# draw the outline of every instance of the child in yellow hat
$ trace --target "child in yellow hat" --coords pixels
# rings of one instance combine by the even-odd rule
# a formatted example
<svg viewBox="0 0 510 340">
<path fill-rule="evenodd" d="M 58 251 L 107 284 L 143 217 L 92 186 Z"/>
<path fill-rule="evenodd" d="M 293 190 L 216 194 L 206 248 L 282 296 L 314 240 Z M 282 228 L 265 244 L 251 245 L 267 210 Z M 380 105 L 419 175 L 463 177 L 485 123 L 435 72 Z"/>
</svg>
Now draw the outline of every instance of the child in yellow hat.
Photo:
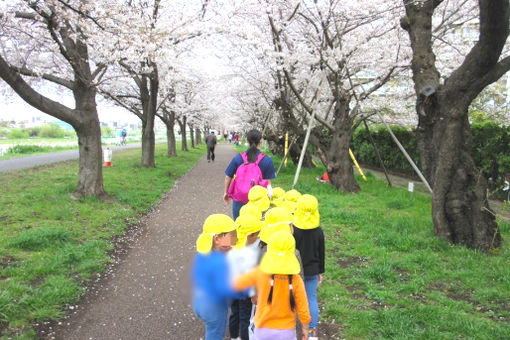
<svg viewBox="0 0 510 340">
<path fill-rule="evenodd" d="M 262 213 L 264 212 L 269 208 L 270 204 L 270 200 L 268 196 L 268 189 L 264 187 L 259 185 L 254 185 L 250 190 L 248 194 L 249 203 L 254 204 Z"/>
<path fill-rule="evenodd" d="M 294 237 L 296 241 L 296 247 L 299 251 L 303 265 L 305 287 L 306 289 L 310 312 L 312 318 L 310 325 L 310 340 L 314 340 L 318 339 L 317 326 L 318 326 L 319 310 L 317 300 L 317 287 L 322 281 L 322 275 L 325 271 L 324 261 L 325 257 L 325 244 L 323 231 L 320 227 L 320 217 L 318 208 L 319 202 L 313 195 L 305 194 L 300 197 L 297 202 L 297 207 L 294 216 Z"/>
<path fill-rule="evenodd" d="M 252 203 L 247 203 L 240 208 L 239 212 L 239 216 L 246 215 L 246 214 L 255 216 L 258 220 L 262 220 L 262 213 L 258 207 Z"/>
<path fill-rule="evenodd" d="M 268 244 L 268 249 L 262 260 L 260 266 L 234 280 L 234 290 L 240 291 L 250 287 L 256 286 L 258 294 L 258 302 L 254 320 L 255 326 L 255 338 L 261 340 L 270 340 L 274 339 L 285 340 L 296 339 L 296 312 L 302 324 L 302 339 L 307 339 L 310 317 L 303 280 L 298 274 L 300 270 L 300 266 L 295 254 L 295 242 L 293 236 L 288 231 L 280 230 L 271 235 Z"/>
<path fill-rule="evenodd" d="M 228 299 L 233 298 L 241 298 L 247 295 L 233 292 L 230 283 L 228 266 L 225 253 L 229 251 L 237 241 L 235 223 L 229 216 L 222 214 L 213 214 L 206 219 L 203 226 L 203 231 L 199 236 L 196 243 L 198 254 L 195 256 L 191 271 L 192 277 L 192 304 L 194 312 L 204 323 L 206 332 L 205 339 L 210 340 L 221 340 L 225 336 L 228 313 Z"/>
<path fill-rule="evenodd" d="M 234 249 L 227 254 L 227 260 L 229 265 L 231 278 L 241 275 L 252 269 L 257 265 L 259 258 L 258 239 L 258 235 L 262 225 L 262 221 L 254 215 L 243 213 L 235 221 L 237 228 L 238 241 Z M 234 299 L 231 304 L 231 312 L 229 318 L 229 331 L 231 338 L 249 339 L 249 335 L 248 331 L 252 309 L 252 303 L 251 298 Z M 246 204 L 241 210 L 250 205 Z M 249 295 L 255 295 L 254 291 Z M 260 213 L 260 210 L 256 209 Z"/>
<path fill-rule="evenodd" d="M 294 213 L 296 209 L 298 200 L 301 196 L 300 192 L 294 189 L 293 189 L 286 192 L 281 206 L 286 208 L 292 213 Z"/>
<path fill-rule="evenodd" d="M 271 205 L 274 207 L 278 207 L 282 206 L 283 200 L 284 200 L 285 190 L 280 187 L 276 187 L 272 189 L 273 193 L 271 200 Z"/>
</svg>

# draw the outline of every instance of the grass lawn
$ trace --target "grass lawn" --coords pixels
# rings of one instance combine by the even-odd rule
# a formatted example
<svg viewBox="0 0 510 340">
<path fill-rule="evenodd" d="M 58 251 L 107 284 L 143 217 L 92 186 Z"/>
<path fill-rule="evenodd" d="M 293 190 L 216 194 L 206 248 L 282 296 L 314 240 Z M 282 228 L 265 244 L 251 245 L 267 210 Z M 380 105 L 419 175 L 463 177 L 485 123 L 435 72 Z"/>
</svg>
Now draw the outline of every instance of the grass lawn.
<svg viewBox="0 0 510 340">
<path fill-rule="evenodd" d="M 412 200 L 408 191 L 389 187 L 369 173 L 367 183 L 357 176 L 362 191 L 353 194 L 338 192 L 330 184 L 322 184 L 315 179 L 324 172 L 324 168 L 303 170 L 297 188 L 300 192 L 314 194 L 320 202 L 321 225 L 326 235 L 326 265 L 325 282 L 319 287 L 319 297 L 321 308 L 321 319 L 327 328 L 335 328 L 338 338 L 353 339 L 510 339 L 510 224 L 498 221 L 504 240 L 501 248 L 490 255 L 451 244 L 434 237 L 431 216 L 430 197 L 417 193 Z M 291 161 L 274 182 L 273 187 L 280 186 L 286 190 L 290 189 L 296 168 Z M 274 156 L 275 168 L 281 160 Z"/>
<path fill-rule="evenodd" d="M 1 150 L 1 145 L 14 144 L 12 152 L 3 151 L 6 153 L 0 155 L 0 160 L 16 158 L 21 157 L 25 157 L 30 155 L 51 153 L 69 150 L 78 150 L 78 141 L 76 138 L 72 139 L 31 138 L 29 139 L 23 139 L 19 140 L 15 139 L 5 140 L 0 140 L 0 148 Z M 102 140 L 102 145 L 115 145 L 117 141 L 117 138 L 108 138 Z M 127 144 L 141 144 L 141 139 L 127 138 Z M 159 143 L 166 142 L 166 136 L 163 138 L 156 138 L 156 142 Z M 66 143 L 69 145 L 59 145 L 59 143 Z"/>
<path fill-rule="evenodd" d="M 189 152 L 178 151 L 178 158 L 166 158 L 166 144 L 156 145 L 156 169 L 140 168 L 141 149 L 115 151 L 113 168 L 104 168 L 104 187 L 115 202 L 103 202 L 90 198 L 74 201 L 69 198 L 77 183 L 78 167 L 77 160 L 29 169 L 2 173 L 0 179 L 0 333 L 3 338 L 17 337 L 32 338 L 35 334 L 31 325 L 36 322 L 61 319 L 66 313 L 66 306 L 75 303 L 84 292 L 84 286 L 90 282 L 96 274 L 105 271 L 104 264 L 111 261 L 107 253 L 113 249 L 112 241 L 115 236 L 122 234 L 127 225 L 136 223 L 142 214 L 161 198 L 163 193 L 169 191 L 176 179 L 188 171 L 203 154 L 205 147 L 196 148 Z"/>
</svg>

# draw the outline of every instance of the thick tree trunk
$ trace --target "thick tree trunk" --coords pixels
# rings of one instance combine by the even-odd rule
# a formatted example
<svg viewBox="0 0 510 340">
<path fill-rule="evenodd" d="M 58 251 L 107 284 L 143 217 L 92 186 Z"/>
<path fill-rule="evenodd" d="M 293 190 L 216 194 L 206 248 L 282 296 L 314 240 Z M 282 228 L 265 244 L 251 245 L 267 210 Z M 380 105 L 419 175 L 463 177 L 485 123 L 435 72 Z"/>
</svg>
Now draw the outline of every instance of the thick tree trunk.
<svg viewBox="0 0 510 340">
<path fill-rule="evenodd" d="M 195 142 L 194 129 L 192 125 L 190 124 L 189 123 L 190 134 L 191 148 L 195 148 Z"/>
<path fill-rule="evenodd" d="M 421 4 L 408 0 L 404 0 L 407 16 L 401 20 L 401 25 L 409 34 L 413 51 L 412 69 L 417 97 L 416 107 L 419 120 L 417 138 L 423 169 L 433 188 L 432 201 L 432 213 L 435 235 L 452 243 L 486 251 L 501 244 L 501 236 L 493 214 L 488 206 L 487 193 L 487 182 L 475 165 L 471 156 L 471 133 L 468 118 L 468 108 L 472 101 L 486 86 L 495 81 L 510 68 L 508 62 L 497 63 L 508 34 L 508 0 L 480 0 L 480 33 L 479 40 L 466 57 L 463 63 L 440 85 L 439 80 L 440 76 L 435 66 L 435 56 L 432 49 L 432 16 L 435 8 L 441 1 L 427 1 Z"/>
<path fill-rule="evenodd" d="M 168 114 L 164 120 L 167 130 L 167 156 L 170 157 L 177 157 L 176 145 L 176 141 L 174 129 L 175 123 L 175 113 L 171 112 L 173 113 Z"/>
<path fill-rule="evenodd" d="M 155 145 L 154 122 L 154 115 L 152 115 L 152 118 L 147 117 L 146 121 L 142 124 L 142 158 L 141 165 L 144 167 L 155 167 Z"/>
<path fill-rule="evenodd" d="M 289 146 L 289 157 L 297 167 L 304 141 L 304 131 L 302 126 L 298 122 L 292 112 L 292 110 L 284 94 L 282 94 L 280 98 L 274 101 L 279 109 L 282 120 L 281 129 L 284 131 L 275 131 L 275 133 L 271 133 L 266 129 L 266 136 L 273 136 L 273 142 L 280 144 L 281 143 L 283 147 L 282 149 L 284 153 L 285 136 L 284 138 L 280 138 L 279 133 L 283 136 L 287 133 L 289 133 L 289 145 L 296 135 L 298 137 L 293 144 Z M 302 167 L 307 168 L 315 168 L 315 165 L 312 161 L 312 156 L 309 150 L 306 150 L 303 160 Z M 269 131 L 272 127 L 268 127 Z"/>
<path fill-rule="evenodd" d="M 90 118 L 76 130 L 78 138 L 79 152 L 79 177 L 78 184 L 71 196 L 75 199 L 88 196 L 96 196 L 100 198 L 105 198 L 106 194 L 103 187 L 102 164 L 103 157 L 102 152 L 101 140 L 100 123 L 96 116 Z"/>
<path fill-rule="evenodd" d="M 344 129 L 338 129 L 332 136 L 329 144 L 322 144 L 319 138 L 314 136 L 311 140 L 317 148 L 319 156 L 327 171 L 331 184 L 340 190 L 347 192 L 357 192 L 361 189 L 354 176 L 353 165 L 349 153 L 349 148 L 352 137 L 352 132 L 349 128 L 352 126 L 346 124 Z"/>
<path fill-rule="evenodd" d="M 201 130 L 198 128 L 196 128 L 195 131 L 195 135 L 196 145 L 200 145 L 202 142 L 201 134 Z"/>
<path fill-rule="evenodd" d="M 304 138 L 299 138 L 289 149 L 289 156 L 295 165 L 297 165 L 299 161 L 299 159 L 301 152 L 303 146 Z M 316 167 L 312 160 L 312 156 L 311 152 L 307 149 L 304 156 L 302 164 L 303 169 L 304 168 L 314 168 Z"/>
<path fill-rule="evenodd" d="M 167 126 L 167 145 L 168 149 L 167 154 L 168 157 L 177 157 L 176 145 L 176 141 L 175 137 L 174 128 L 172 127 Z"/>
<path fill-rule="evenodd" d="M 103 159 L 101 141 L 101 133 L 100 126 L 95 99 L 95 89 L 86 86 L 82 84 L 76 84 L 74 92 L 76 105 L 81 117 L 79 125 L 75 129 L 78 137 L 79 151 L 79 177 L 78 184 L 71 196 L 75 199 L 88 196 L 95 196 L 102 199 L 107 197 L 103 185 L 102 163 Z"/>
<path fill-rule="evenodd" d="M 475 165 L 471 155 L 471 147 L 472 137 L 466 108 L 444 106 L 445 119 L 436 125 L 434 130 L 435 142 L 438 146 L 438 151 L 433 157 L 435 161 L 434 186 L 432 198 L 432 213 L 434 224 L 434 230 L 436 235 L 455 244 L 461 244 L 486 251 L 501 244 L 501 236 L 493 214 L 488 206 L 487 193 L 487 182 Z"/>
<path fill-rule="evenodd" d="M 184 151 L 189 151 L 187 145 L 187 137 L 186 133 L 187 123 L 187 119 L 185 115 L 181 120 L 178 120 L 179 128 L 180 126 L 181 136 L 181 150 Z"/>
</svg>

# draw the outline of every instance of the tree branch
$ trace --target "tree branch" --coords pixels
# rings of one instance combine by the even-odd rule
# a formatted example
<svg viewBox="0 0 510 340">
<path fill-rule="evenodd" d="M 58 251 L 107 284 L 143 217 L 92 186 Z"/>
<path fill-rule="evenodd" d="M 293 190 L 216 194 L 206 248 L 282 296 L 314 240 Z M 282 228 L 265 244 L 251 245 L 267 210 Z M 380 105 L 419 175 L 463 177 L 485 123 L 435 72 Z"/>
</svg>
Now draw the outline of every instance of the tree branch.
<svg viewBox="0 0 510 340">
<path fill-rule="evenodd" d="M 129 105 L 125 103 L 116 96 L 104 91 L 100 91 L 100 92 L 103 96 L 112 100 L 122 107 L 131 112 L 141 119 L 143 122 L 143 116 L 139 109 L 134 105 Z"/>
<path fill-rule="evenodd" d="M 11 68 L 5 60 L 0 55 L 0 77 L 25 101 L 32 106 L 52 116 L 71 124 L 76 129 L 80 124 L 79 117 L 75 110 L 73 110 L 65 106 L 42 95 L 36 91 L 25 82 L 17 71 Z"/>
<path fill-rule="evenodd" d="M 74 7 L 68 3 L 62 0 L 56 0 L 60 3 L 67 8 L 73 11 L 81 16 L 86 18 L 90 20 L 96 24 L 101 30 L 105 30 L 105 28 L 94 18 L 88 14 Z"/>
<path fill-rule="evenodd" d="M 445 82 L 445 94 L 460 92 L 470 92 L 470 96 L 474 98 L 481 91 L 480 84 L 477 80 L 483 77 L 495 67 L 501 54 L 509 33 L 509 5 L 508 0 L 479 0 L 480 8 L 480 35 L 479 40 L 467 55 L 461 66 L 457 68 Z"/>
<path fill-rule="evenodd" d="M 35 77 L 41 77 L 41 78 L 52 82 L 65 87 L 73 91 L 74 87 L 74 86 L 73 82 L 63 78 L 56 76 L 48 74 L 44 74 L 40 75 L 30 70 L 25 67 L 19 68 L 21 67 L 10 66 L 10 68 L 18 73 L 26 76 Z"/>
</svg>

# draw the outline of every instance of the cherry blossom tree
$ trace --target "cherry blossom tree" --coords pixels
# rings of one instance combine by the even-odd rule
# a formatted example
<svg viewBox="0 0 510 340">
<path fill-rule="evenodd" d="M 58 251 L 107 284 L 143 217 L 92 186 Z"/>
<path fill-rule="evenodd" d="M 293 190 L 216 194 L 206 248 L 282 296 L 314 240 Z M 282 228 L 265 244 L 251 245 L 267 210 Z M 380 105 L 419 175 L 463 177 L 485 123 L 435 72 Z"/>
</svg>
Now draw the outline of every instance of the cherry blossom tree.
<svg viewBox="0 0 510 340">
<path fill-rule="evenodd" d="M 401 21 L 402 28 L 408 32 L 413 54 L 412 66 L 418 121 L 418 142 L 423 168 L 433 187 L 432 204 L 432 215 L 436 235 L 453 243 L 463 244 L 469 247 L 488 250 L 501 244 L 501 236 L 493 214 L 489 207 L 487 197 L 487 182 L 476 167 L 470 154 L 471 136 L 468 114 L 469 106 L 482 90 L 502 77 L 510 68 L 510 58 L 506 53 L 505 46 L 509 32 L 509 4 L 507 0 L 479 0 L 477 5 L 479 16 L 475 23 L 477 39 L 471 42 L 467 53 L 460 63 L 442 67 L 440 60 L 443 56 L 434 47 L 434 15 L 444 6 L 448 6 L 450 2 L 438 0 L 416 1 L 403 0 L 406 12 Z"/>
<path fill-rule="evenodd" d="M 277 71 L 277 87 L 280 92 L 277 104 L 285 114 L 285 120 L 294 132 L 304 136 L 304 130 L 299 128 L 303 121 L 310 125 L 308 116 L 313 116 L 319 125 L 312 129 L 310 140 L 327 170 L 332 184 L 339 189 L 350 192 L 359 190 L 359 186 L 355 180 L 348 150 L 354 129 L 374 112 L 369 102 L 374 92 L 380 89 L 402 69 L 403 56 L 399 47 L 398 14 L 401 10 L 392 1 L 368 1 L 361 7 L 358 1 L 328 1 L 311 3 L 298 1 L 273 4 L 268 9 L 268 19 L 271 29 L 274 46 L 274 59 Z M 289 95 L 289 91 L 295 96 L 301 107 L 293 105 Z M 392 48 L 380 48 L 386 44 Z"/>
<path fill-rule="evenodd" d="M 103 59 L 97 57 L 89 44 L 89 23 L 79 12 L 88 13 L 92 15 L 98 14 L 89 1 L 66 1 L 48 0 L 46 1 L 13 1 L 6 5 L 2 5 L 0 43 L 2 47 L 0 54 L 0 76 L 21 98 L 34 107 L 73 126 L 78 136 L 79 152 L 79 174 L 78 185 L 72 194 L 73 198 L 88 196 L 107 197 L 103 188 L 101 135 L 96 103 L 97 84 L 106 71 L 106 65 Z M 60 98 L 73 97 L 74 107 L 67 105 L 63 99 L 52 99 L 50 94 L 46 93 L 48 88 L 58 88 Z"/>
<path fill-rule="evenodd" d="M 153 0 L 152 2 L 142 1 L 131 1 L 114 13 L 118 16 L 115 21 L 116 28 L 108 27 L 104 32 L 109 35 L 110 46 L 105 48 L 110 55 L 114 55 L 121 76 L 106 86 L 102 87 L 101 92 L 108 98 L 128 109 L 142 120 L 142 166 L 149 167 L 155 167 L 154 156 L 155 143 L 154 126 L 155 118 L 170 93 L 175 82 L 172 78 L 176 73 L 175 69 L 179 67 L 178 57 L 190 48 L 190 41 L 194 38 L 201 36 L 208 28 L 202 24 L 205 7 L 201 1 L 171 1 Z M 167 111 L 163 116 L 171 118 L 171 111 Z M 166 92 L 162 97 L 159 92 Z M 124 78 L 131 78 L 127 82 Z M 168 152 L 173 155 L 173 150 Z"/>
</svg>

